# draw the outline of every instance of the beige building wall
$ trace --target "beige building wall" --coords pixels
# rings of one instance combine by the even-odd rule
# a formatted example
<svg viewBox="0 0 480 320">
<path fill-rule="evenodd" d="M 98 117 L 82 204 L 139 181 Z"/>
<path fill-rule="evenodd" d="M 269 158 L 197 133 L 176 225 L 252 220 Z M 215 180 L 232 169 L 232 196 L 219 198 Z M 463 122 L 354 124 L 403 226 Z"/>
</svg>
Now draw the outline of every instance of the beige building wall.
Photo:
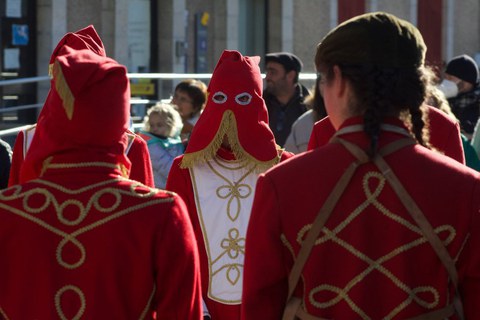
<svg viewBox="0 0 480 320">
<path fill-rule="evenodd" d="M 314 56 L 317 45 L 321 40 L 332 28 L 338 24 L 337 19 L 337 13 L 336 0 L 320 0 L 316 1 L 304 0 L 296 0 L 294 3 L 294 22 L 293 26 L 294 34 L 294 41 L 293 52 L 301 58 L 304 63 L 304 72 L 315 72 L 314 61 Z M 386 0 L 376 1 L 366 1 L 366 11 L 385 11 L 396 15 L 401 18 L 411 21 L 411 1 Z M 271 35 L 276 39 L 279 35 Z"/>
<path fill-rule="evenodd" d="M 158 60 L 158 72 L 193 72 L 195 64 L 195 14 L 208 11 L 208 65 L 211 73 L 223 49 L 238 49 L 239 9 L 240 0 L 200 0 L 196 1 L 178 0 L 157 0 L 159 5 L 156 14 L 157 29 L 151 31 L 158 38 L 158 49 L 153 58 Z M 125 45 L 126 21 L 129 0 L 37 0 L 37 33 L 38 41 L 37 62 L 39 75 L 46 75 L 50 55 L 53 47 L 65 32 L 73 31 L 92 23 L 102 37 L 108 54 L 122 63 L 126 64 L 126 50 Z M 291 50 L 304 61 L 304 72 L 314 72 L 313 58 L 316 46 L 329 30 L 337 24 L 337 0 L 268 0 L 266 48 L 268 52 Z M 459 54 L 466 53 L 472 56 L 480 52 L 480 0 L 443 0 L 443 55 L 445 60 Z M 416 24 L 416 7 L 419 0 L 366 0 L 366 11 L 387 11 Z M 184 44 L 185 56 L 178 56 L 176 43 Z M 45 95 L 49 85 L 44 83 L 40 85 L 40 100 Z"/>
<path fill-rule="evenodd" d="M 451 13 L 453 16 L 453 30 L 452 43 L 446 43 L 446 49 L 448 50 L 448 45 L 452 46 L 451 52 L 454 56 L 465 53 L 473 56 L 477 53 L 480 53 L 480 0 L 444 0 L 448 3 L 450 2 L 453 9 Z M 444 53 L 445 56 L 448 51 Z"/>
<path fill-rule="evenodd" d="M 331 21 L 334 18 L 331 16 L 332 4 L 330 0 L 311 1 L 306 0 L 295 1 L 294 11 L 295 9 L 294 22 L 294 53 L 303 61 L 304 65 L 303 71 L 308 72 L 315 72 L 314 58 L 316 47 L 323 37 L 327 34 L 330 29 Z"/>
</svg>

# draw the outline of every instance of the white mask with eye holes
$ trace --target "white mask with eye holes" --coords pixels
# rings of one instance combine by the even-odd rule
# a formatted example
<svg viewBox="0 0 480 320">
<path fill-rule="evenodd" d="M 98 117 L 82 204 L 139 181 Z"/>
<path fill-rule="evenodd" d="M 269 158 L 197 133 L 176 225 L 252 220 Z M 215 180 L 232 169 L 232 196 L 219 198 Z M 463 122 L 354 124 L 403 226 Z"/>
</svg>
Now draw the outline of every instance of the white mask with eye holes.
<svg viewBox="0 0 480 320">
<path fill-rule="evenodd" d="M 440 89 L 444 94 L 447 99 L 450 98 L 457 96 L 459 90 L 457 85 L 455 82 L 445 79 L 438 85 L 438 89 Z"/>
<path fill-rule="evenodd" d="M 235 102 L 240 105 L 245 105 L 243 106 L 250 104 L 250 103 L 252 99 L 252 95 L 246 92 L 244 92 L 235 96 Z M 228 97 L 224 92 L 220 91 L 218 91 L 213 95 L 212 99 L 215 103 L 220 104 L 227 102 L 228 98 Z"/>
</svg>

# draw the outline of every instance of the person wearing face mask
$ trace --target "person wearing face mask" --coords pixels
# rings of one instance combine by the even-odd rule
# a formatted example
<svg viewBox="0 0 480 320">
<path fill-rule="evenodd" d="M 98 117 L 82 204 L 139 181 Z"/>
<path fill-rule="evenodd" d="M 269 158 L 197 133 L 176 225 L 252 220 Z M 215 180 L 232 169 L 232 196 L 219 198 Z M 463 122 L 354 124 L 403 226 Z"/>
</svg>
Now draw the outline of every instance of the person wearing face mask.
<svg viewBox="0 0 480 320">
<path fill-rule="evenodd" d="M 448 63 L 445 71 L 444 78 L 440 86 L 448 99 L 452 111 L 459 120 L 462 131 L 468 139 L 471 139 L 474 129 L 479 117 L 480 102 L 479 70 L 477 64 L 474 59 L 464 54 L 453 58 Z"/>
</svg>

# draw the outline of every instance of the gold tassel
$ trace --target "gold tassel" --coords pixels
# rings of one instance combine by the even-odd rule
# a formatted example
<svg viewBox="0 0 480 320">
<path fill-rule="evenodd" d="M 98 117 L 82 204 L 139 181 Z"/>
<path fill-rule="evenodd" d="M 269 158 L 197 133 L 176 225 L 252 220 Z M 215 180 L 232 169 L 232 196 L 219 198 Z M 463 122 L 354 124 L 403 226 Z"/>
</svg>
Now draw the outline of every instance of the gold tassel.
<svg viewBox="0 0 480 320">
<path fill-rule="evenodd" d="M 75 99 L 65 79 L 62 71 L 61 66 L 57 60 L 56 60 L 54 64 L 53 71 L 55 82 L 55 88 L 57 92 L 62 100 L 64 109 L 65 109 L 68 119 L 71 120 L 73 116 L 74 106 Z"/>
<path fill-rule="evenodd" d="M 125 178 L 129 178 L 129 171 L 125 165 L 124 164 L 120 164 L 118 165 L 122 175 Z"/>
<path fill-rule="evenodd" d="M 270 160 L 262 162 L 258 160 L 246 152 L 241 146 L 238 139 L 238 133 L 236 121 L 233 111 L 227 110 L 223 116 L 220 127 L 212 141 L 207 147 L 200 151 L 192 153 L 184 154 L 180 167 L 183 168 L 191 168 L 196 164 L 200 164 L 212 159 L 216 154 L 222 143 L 224 135 L 227 135 L 231 149 L 237 160 L 244 161 L 251 163 L 257 166 L 256 172 L 262 172 L 270 168 L 279 162 L 281 153 L 277 152 L 277 156 Z"/>
<path fill-rule="evenodd" d="M 204 163 L 209 160 L 213 158 L 216 154 L 222 143 L 224 135 L 226 134 L 229 128 L 229 121 L 228 116 L 230 111 L 226 111 L 223 116 L 220 126 L 216 134 L 210 144 L 202 150 L 192 153 L 188 153 L 184 154 L 182 161 L 180 165 L 181 168 L 192 168 L 195 164 Z"/>
<path fill-rule="evenodd" d="M 48 74 L 50 79 L 53 79 L 53 64 L 49 64 L 48 69 Z"/>
</svg>

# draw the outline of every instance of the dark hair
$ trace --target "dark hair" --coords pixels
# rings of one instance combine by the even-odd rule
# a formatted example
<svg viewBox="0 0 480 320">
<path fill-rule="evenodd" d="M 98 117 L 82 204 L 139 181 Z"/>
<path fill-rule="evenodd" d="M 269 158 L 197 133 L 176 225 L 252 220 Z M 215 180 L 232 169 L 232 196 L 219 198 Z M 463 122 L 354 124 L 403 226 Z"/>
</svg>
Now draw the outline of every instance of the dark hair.
<svg viewBox="0 0 480 320">
<path fill-rule="evenodd" d="M 327 116 L 327 113 L 325 107 L 324 101 L 320 91 L 319 84 L 321 79 L 318 75 L 314 86 L 312 89 L 313 94 L 309 95 L 305 100 L 305 102 L 308 106 L 310 108 L 314 111 L 314 121 L 316 122 Z"/>
<path fill-rule="evenodd" d="M 291 71 L 295 71 L 294 83 L 298 83 L 299 79 L 299 74 L 301 71 L 303 66 L 303 62 L 295 54 L 288 52 L 275 52 L 266 54 L 265 59 L 265 63 L 274 62 L 278 63 L 282 65 L 286 73 Z"/>
<path fill-rule="evenodd" d="M 374 65 L 339 65 L 343 77 L 349 79 L 355 98 L 350 102 L 353 113 L 362 114 L 364 119 L 364 130 L 370 138 L 371 144 L 368 153 L 370 157 L 374 156 L 377 150 L 377 144 L 380 133 L 380 127 L 383 120 L 386 116 L 396 116 L 402 118 L 416 140 L 422 145 L 430 148 L 428 132 L 422 106 L 425 100 L 428 80 L 423 71 L 424 67 L 398 68 L 387 68 Z M 327 82 L 333 78 L 333 64 L 318 66 L 320 70 L 326 70 Z"/>
<path fill-rule="evenodd" d="M 186 92 L 192 100 L 192 102 L 195 112 L 196 113 L 200 111 L 204 108 L 206 102 L 207 96 L 207 88 L 206 84 L 199 80 L 191 79 L 186 79 L 177 84 L 175 88 L 175 92 L 180 91 Z"/>
</svg>

